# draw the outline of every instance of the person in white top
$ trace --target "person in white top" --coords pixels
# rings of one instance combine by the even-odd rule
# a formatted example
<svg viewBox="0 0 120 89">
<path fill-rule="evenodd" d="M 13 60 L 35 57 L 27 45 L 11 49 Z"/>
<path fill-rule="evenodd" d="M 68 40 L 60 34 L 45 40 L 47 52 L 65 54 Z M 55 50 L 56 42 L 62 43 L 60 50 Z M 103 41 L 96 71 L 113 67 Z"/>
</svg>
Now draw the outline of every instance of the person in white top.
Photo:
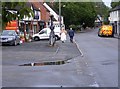
<svg viewBox="0 0 120 89">
<path fill-rule="evenodd" d="M 61 33 L 61 40 L 63 44 L 66 40 L 67 31 L 64 29 L 62 29 L 60 35 Z"/>
</svg>

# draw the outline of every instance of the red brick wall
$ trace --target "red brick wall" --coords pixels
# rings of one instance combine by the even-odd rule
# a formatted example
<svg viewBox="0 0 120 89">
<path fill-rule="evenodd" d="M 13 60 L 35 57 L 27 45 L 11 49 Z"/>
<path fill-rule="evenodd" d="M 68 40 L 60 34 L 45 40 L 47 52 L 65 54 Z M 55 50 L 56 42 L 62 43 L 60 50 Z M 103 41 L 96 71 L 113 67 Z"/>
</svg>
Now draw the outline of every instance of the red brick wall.
<svg viewBox="0 0 120 89">
<path fill-rule="evenodd" d="M 45 20 L 43 21 L 48 22 L 49 21 L 49 17 L 50 13 L 49 12 L 44 6 L 42 2 L 31 2 L 36 8 L 40 8 L 41 16 L 41 20 Z"/>
<path fill-rule="evenodd" d="M 50 12 L 48 12 L 48 10 L 44 7 L 43 3 L 40 3 L 41 15 L 41 19 L 47 22 L 49 21 Z"/>
</svg>

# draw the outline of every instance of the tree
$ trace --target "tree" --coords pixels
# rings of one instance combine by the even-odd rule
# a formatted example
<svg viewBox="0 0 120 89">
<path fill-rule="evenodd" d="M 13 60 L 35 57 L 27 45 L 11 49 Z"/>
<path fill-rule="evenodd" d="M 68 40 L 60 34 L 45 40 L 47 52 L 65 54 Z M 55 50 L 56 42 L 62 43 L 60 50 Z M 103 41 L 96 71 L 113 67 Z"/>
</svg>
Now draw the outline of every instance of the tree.
<svg viewBox="0 0 120 89">
<path fill-rule="evenodd" d="M 108 24 L 109 23 L 108 19 L 109 15 L 109 12 L 110 8 L 106 6 L 103 2 L 95 2 L 94 5 L 95 3 L 94 7 L 95 6 L 96 13 L 102 17 L 103 18 L 103 22 L 104 24 Z"/>
<path fill-rule="evenodd" d="M 64 20 L 66 27 L 69 27 L 69 25 L 82 25 L 84 22 L 86 26 L 93 26 L 94 24 L 95 19 L 96 17 L 96 13 L 92 2 L 62 2 L 61 5 L 61 9 L 63 17 L 64 15 Z M 54 5 L 54 8 L 59 11 L 59 7 L 58 9 L 59 6 L 59 3 L 56 2 Z"/>
<path fill-rule="evenodd" d="M 66 27 L 72 26 L 71 25 L 75 27 L 76 26 L 78 26 L 83 25 L 84 22 L 84 26 L 84 27 L 88 26 L 90 27 L 94 26 L 94 22 L 98 14 L 104 18 L 107 18 L 109 14 L 108 11 L 109 11 L 109 7 L 105 6 L 105 5 L 102 1 L 102 0 L 99 1 L 101 2 L 61 2 L 61 13 L 64 18 L 64 20 Z M 57 9 L 55 10 L 59 11 L 59 3 L 57 2 L 56 1 L 53 5 L 54 9 Z M 70 0 L 66 0 L 68 1 Z"/>
<path fill-rule="evenodd" d="M 94 22 L 97 16 L 97 14 L 101 15 L 103 17 L 107 17 L 108 15 L 109 8 L 106 6 L 105 6 L 103 2 L 62 2 L 61 5 L 61 13 L 63 17 L 64 15 L 64 20 L 66 27 L 69 27 L 69 25 L 83 25 L 83 22 L 85 27 L 87 26 L 91 27 L 94 26 Z M 57 3 L 54 3 L 53 7 L 58 11 L 59 11 L 59 3 L 55 2 Z"/>
<path fill-rule="evenodd" d="M 2 2 L 2 24 L 3 28 L 6 24 L 6 23 L 12 20 L 17 20 L 15 19 L 19 18 L 19 20 L 24 18 L 24 16 L 26 16 L 30 17 L 32 15 L 33 17 L 33 11 L 31 10 L 32 9 L 26 6 L 26 2 Z M 14 10 L 14 12 L 9 11 L 11 10 Z"/>
<path fill-rule="evenodd" d="M 119 5 L 120 5 L 120 1 L 118 2 L 111 2 L 111 7 L 114 8 Z"/>
</svg>

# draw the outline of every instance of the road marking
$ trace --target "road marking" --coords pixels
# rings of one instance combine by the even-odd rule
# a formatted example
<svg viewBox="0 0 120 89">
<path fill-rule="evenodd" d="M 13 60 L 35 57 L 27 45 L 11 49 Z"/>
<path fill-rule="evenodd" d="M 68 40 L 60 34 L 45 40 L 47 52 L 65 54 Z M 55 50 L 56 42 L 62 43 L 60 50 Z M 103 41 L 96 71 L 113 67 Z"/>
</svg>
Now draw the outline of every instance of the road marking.
<svg viewBox="0 0 120 89">
<path fill-rule="evenodd" d="M 34 66 L 34 63 L 31 63 L 31 66 Z"/>
<path fill-rule="evenodd" d="M 54 55 L 55 57 L 58 52 L 60 48 L 59 46 L 56 51 L 53 55 L 52 58 L 54 58 Z"/>
<path fill-rule="evenodd" d="M 74 60 L 76 67 L 77 74 L 81 74 L 82 72 L 81 68 L 79 64 L 79 61 L 76 59 L 74 59 Z"/>
<path fill-rule="evenodd" d="M 81 55 L 82 58 L 84 56 L 83 53 L 79 47 L 76 41 L 74 41 Z"/>
<path fill-rule="evenodd" d="M 60 48 L 61 47 L 58 47 L 55 53 L 56 54 L 57 54 Z"/>
<path fill-rule="evenodd" d="M 88 86 L 93 87 L 100 87 L 98 83 L 96 82 L 93 84 Z"/>
</svg>

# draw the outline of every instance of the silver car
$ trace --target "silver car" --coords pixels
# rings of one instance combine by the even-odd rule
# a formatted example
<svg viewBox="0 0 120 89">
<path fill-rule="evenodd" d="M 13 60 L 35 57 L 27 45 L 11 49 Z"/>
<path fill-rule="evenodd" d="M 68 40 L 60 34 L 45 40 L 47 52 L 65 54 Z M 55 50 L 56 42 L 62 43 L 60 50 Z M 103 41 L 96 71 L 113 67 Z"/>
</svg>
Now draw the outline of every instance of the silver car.
<svg viewBox="0 0 120 89">
<path fill-rule="evenodd" d="M 3 30 L 3 31 L 0 37 L 0 44 L 1 42 L 3 46 L 5 44 L 12 45 L 17 46 L 15 45 L 20 44 L 20 37 L 15 30 Z"/>
</svg>

